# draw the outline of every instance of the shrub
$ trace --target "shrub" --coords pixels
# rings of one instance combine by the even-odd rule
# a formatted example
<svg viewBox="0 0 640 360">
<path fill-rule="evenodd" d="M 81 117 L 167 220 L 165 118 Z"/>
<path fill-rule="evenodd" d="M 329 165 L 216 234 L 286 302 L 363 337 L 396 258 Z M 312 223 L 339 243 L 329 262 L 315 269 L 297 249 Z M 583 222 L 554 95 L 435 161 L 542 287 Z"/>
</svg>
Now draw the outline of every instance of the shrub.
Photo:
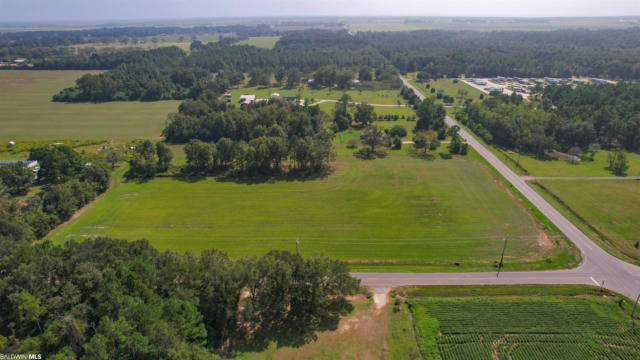
<svg viewBox="0 0 640 360">
<path fill-rule="evenodd" d="M 392 149 L 396 150 L 400 150 L 402 147 L 402 140 L 398 137 L 394 137 L 392 143 Z"/>
<path fill-rule="evenodd" d="M 346 147 L 350 149 L 355 149 L 357 148 L 359 143 L 357 139 L 350 139 L 347 143 Z"/>
<path fill-rule="evenodd" d="M 390 131 L 390 135 L 393 137 L 404 137 L 407 135 L 407 131 L 403 126 L 399 125 L 395 125 Z"/>
</svg>

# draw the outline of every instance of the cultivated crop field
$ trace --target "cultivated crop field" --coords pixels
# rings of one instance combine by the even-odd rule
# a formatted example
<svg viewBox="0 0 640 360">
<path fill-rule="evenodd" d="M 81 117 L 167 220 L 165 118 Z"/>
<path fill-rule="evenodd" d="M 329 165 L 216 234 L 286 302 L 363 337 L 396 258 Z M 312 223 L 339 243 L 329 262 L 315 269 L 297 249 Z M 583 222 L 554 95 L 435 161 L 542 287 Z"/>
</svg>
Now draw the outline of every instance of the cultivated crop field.
<svg viewBox="0 0 640 360">
<path fill-rule="evenodd" d="M 278 36 L 263 36 L 261 37 L 250 37 L 246 40 L 239 41 L 234 45 L 249 45 L 261 48 L 267 49 L 271 49 L 275 46 L 278 41 L 280 37 Z"/>
<path fill-rule="evenodd" d="M 584 286 L 525 286 L 509 296 L 508 290 L 495 297 L 491 286 L 454 287 L 437 287 L 436 294 L 428 295 L 431 287 L 425 287 L 418 290 L 424 297 L 410 297 L 409 302 L 416 326 L 418 342 L 425 358 L 447 360 L 470 359 L 637 359 L 640 355 L 640 329 L 633 327 L 629 314 L 631 301 L 625 300 L 626 305 L 620 306 L 618 295 L 608 293 L 598 294 L 596 290 L 576 291 Z M 510 286 L 501 286 L 504 291 Z M 447 295 L 447 289 L 452 289 L 451 293 Z"/>
<path fill-rule="evenodd" d="M 450 160 L 436 159 L 428 161 L 400 154 L 391 154 L 388 158 L 365 161 L 349 155 L 340 155 L 335 163 L 336 173 L 325 178 L 306 181 L 227 181 L 211 178 L 193 182 L 163 177 L 142 183 L 129 183 L 110 190 L 81 216 L 48 237 L 56 241 L 100 235 L 131 240 L 145 238 L 160 250 L 193 251 L 215 248 L 228 252 L 232 257 L 263 254 L 272 249 L 295 250 L 295 241 L 299 238 L 301 254 L 323 253 L 334 258 L 348 260 L 354 269 L 425 270 L 447 270 L 452 271 L 491 270 L 501 251 L 504 236 L 510 235 L 506 269 L 534 269 L 567 267 L 575 260 L 562 240 L 557 242 L 543 234 L 533 218 L 497 182 L 483 165 L 471 157 L 456 157 Z"/>
<path fill-rule="evenodd" d="M 70 104 L 52 102 L 50 97 L 62 89 L 73 85 L 75 80 L 87 71 L 30 71 L 2 70 L 0 74 L 0 128 L 0 141 L 80 139 L 114 139 L 155 138 L 160 136 L 169 112 L 176 112 L 179 101 L 139 102 L 113 102 L 97 104 L 85 103 Z"/>
<path fill-rule="evenodd" d="M 613 247 L 616 251 L 637 262 L 640 261 L 640 250 L 636 245 L 640 240 L 640 181 L 634 180 L 609 180 L 605 181 L 585 180 L 547 180 L 538 182 L 562 201 L 565 205 L 557 204 L 556 207 L 567 212 L 566 206 L 573 210 L 589 224 L 606 237 L 604 244 L 608 247 Z M 590 229 L 585 229 L 586 233 L 597 239 L 599 237 Z M 581 221 L 577 219 L 572 219 L 579 225 Z M 538 189 L 544 196 L 545 191 Z"/>
</svg>

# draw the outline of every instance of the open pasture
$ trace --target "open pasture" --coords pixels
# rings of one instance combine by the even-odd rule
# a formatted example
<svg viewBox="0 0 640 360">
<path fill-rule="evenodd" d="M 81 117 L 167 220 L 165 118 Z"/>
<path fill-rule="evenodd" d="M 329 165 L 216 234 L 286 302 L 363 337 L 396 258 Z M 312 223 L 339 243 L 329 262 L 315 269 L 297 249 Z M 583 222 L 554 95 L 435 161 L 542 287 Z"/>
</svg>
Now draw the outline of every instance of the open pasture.
<svg viewBox="0 0 640 360">
<path fill-rule="evenodd" d="M 438 286 L 412 288 L 418 295 L 409 295 L 409 302 L 416 326 L 418 344 L 425 358 L 449 360 L 466 359 L 598 359 L 602 358 L 637 359 L 640 354 L 640 331 L 633 329 L 629 315 L 630 305 L 619 306 L 619 296 L 608 292 L 599 293 L 593 287 L 564 285 L 556 286 L 524 286 Z M 509 293 L 510 288 L 514 289 L 514 293 Z"/>
<path fill-rule="evenodd" d="M 570 163 L 564 160 L 557 159 L 541 160 L 529 155 L 513 152 L 499 151 L 494 149 L 494 153 L 502 160 L 513 170 L 519 173 L 524 173 L 515 164 L 519 161 L 520 166 L 528 171 L 528 175 L 535 176 L 577 177 L 604 177 L 615 176 L 607 169 L 608 165 L 608 151 L 601 151 L 595 154 L 593 161 L 582 161 L 576 164 Z M 626 175 L 633 176 L 640 176 L 640 154 L 632 153 L 627 152 L 626 156 L 628 160 L 629 168 Z"/>
<path fill-rule="evenodd" d="M 88 103 L 78 103 L 74 104 L 52 102 L 51 97 L 63 88 L 72 86 L 77 78 L 88 72 L 84 71 L 32 71 L 4 70 L 0 73 L 0 129 L 0 141 L 79 139 L 114 139 L 155 138 L 160 136 L 169 112 L 175 112 L 180 101 L 136 102 L 112 102 L 96 104 Z"/>
<path fill-rule="evenodd" d="M 56 241 L 102 235 L 131 240 L 145 238 L 160 250 L 191 251 L 197 253 L 204 249 L 215 248 L 228 252 L 232 257 L 263 254 L 274 249 L 295 251 L 295 242 L 299 238 L 301 254 L 323 253 L 334 258 L 348 260 L 354 269 L 424 270 L 490 270 L 500 254 L 504 235 L 512 238 L 507 255 L 507 269 L 567 267 L 572 259 L 563 241 L 557 243 L 543 234 L 532 217 L 498 183 L 484 166 L 472 158 L 456 157 L 450 160 L 435 159 L 428 161 L 404 155 L 391 155 L 386 158 L 369 161 L 359 160 L 350 155 L 340 155 L 335 163 L 336 173 L 325 178 L 305 181 L 227 181 L 211 178 L 190 182 L 169 178 L 154 179 L 144 183 L 129 183 L 112 189 L 81 216 L 48 236 Z"/>
<path fill-rule="evenodd" d="M 538 182 L 565 204 L 555 204 L 559 209 L 564 211 L 570 217 L 578 224 L 584 222 L 597 230 L 601 235 L 588 228 L 583 230 L 595 239 L 604 244 L 605 248 L 612 247 L 614 251 L 635 262 L 640 262 L 640 205 L 640 181 L 634 180 L 608 180 L 604 181 L 588 180 L 545 180 Z M 583 219 L 576 219 L 576 213 Z M 545 191 L 538 189 L 544 195 Z"/>
<path fill-rule="evenodd" d="M 467 99 L 471 98 L 475 102 L 480 101 L 480 95 L 484 95 L 480 90 L 476 89 L 461 81 L 456 82 L 452 79 L 438 79 L 434 80 L 431 80 L 427 82 L 413 81 L 409 82 L 414 86 L 424 95 L 428 97 L 432 97 L 437 103 L 445 103 L 441 99 L 437 99 L 437 93 L 440 92 L 444 95 L 452 96 L 455 100 L 454 104 L 444 104 L 447 105 L 459 105 L 458 97 L 462 96 L 458 92 L 459 90 L 463 90 L 467 92 L 465 96 L 460 100 L 463 102 Z M 435 93 L 431 93 L 431 87 L 436 89 Z M 430 88 L 427 88 L 427 84 L 429 84 Z"/>
</svg>

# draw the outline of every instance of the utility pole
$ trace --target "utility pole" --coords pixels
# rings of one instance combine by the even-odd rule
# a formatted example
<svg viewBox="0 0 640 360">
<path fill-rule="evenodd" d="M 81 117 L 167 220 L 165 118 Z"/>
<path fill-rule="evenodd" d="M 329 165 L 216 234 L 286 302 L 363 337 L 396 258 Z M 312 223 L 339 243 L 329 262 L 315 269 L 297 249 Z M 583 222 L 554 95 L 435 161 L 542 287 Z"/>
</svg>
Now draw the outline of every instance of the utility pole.
<svg viewBox="0 0 640 360">
<path fill-rule="evenodd" d="M 496 276 L 498 279 L 500 272 L 500 271 L 503 265 L 503 261 L 504 255 L 506 248 L 508 237 L 509 236 L 505 237 L 505 240 L 503 248 L 500 262 L 498 266 L 498 271 Z"/>
<path fill-rule="evenodd" d="M 296 254 L 299 254 L 299 238 L 296 238 Z"/>
<path fill-rule="evenodd" d="M 603 289 L 605 282 L 604 278 L 601 282 L 601 285 L 600 292 L 603 292 Z"/>
</svg>

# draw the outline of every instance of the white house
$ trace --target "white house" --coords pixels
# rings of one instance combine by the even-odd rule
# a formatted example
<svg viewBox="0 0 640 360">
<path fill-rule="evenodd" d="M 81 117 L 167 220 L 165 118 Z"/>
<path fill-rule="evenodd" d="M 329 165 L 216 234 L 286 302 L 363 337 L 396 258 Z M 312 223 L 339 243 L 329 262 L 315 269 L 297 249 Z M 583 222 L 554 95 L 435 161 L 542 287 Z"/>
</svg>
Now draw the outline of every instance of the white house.
<svg viewBox="0 0 640 360">
<path fill-rule="evenodd" d="M 241 95 L 240 98 L 240 104 L 250 104 L 255 103 L 256 99 L 256 95 Z"/>
</svg>

